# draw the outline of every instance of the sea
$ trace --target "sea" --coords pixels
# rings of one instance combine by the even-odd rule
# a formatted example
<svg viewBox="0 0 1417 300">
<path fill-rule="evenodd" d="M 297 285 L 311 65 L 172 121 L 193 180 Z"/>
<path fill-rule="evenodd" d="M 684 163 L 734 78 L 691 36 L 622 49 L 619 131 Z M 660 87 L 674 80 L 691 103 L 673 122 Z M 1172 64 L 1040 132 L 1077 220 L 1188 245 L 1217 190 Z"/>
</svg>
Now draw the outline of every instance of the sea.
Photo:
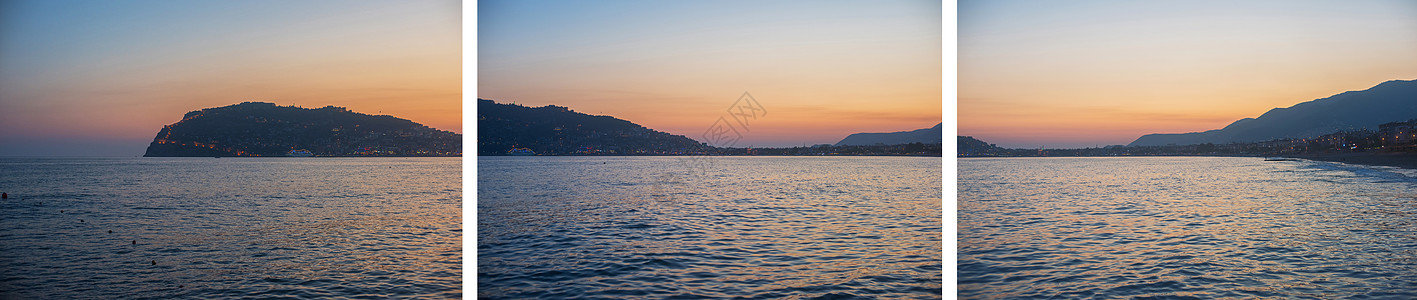
<svg viewBox="0 0 1417 300">
<path fill-rule="evenodd" d="M 963 158 L 958 160 L 957 296 L 962 299 L 1067 299 L 1090 298 L 1117 299 L 1417 299 L 1417 173 L 1412 170 L 1311 161 L 1270 161 L 1249 157 L 1120 157 L 1116 158 Z"/>
<path fill-rule="evenodd" d="M 462 294 L 461 158 L 206 158 L 0 158 L 0 189 L 10 197 L 0 201 L 0 299 L 18 299 L 273 298 L 286 299 L 335 298 L 460 298 Z"/>
<path fill-rule="evenodd" d="M 715 156 L 545 157 L 523 156 L 477 158 L 477 297 L 497 299 L 626 298 L 740 298 L 851 299 L 861 298 L 934 299 L 942 298 L 942 159 L 938 157 L 731 157 Z"/>
</svg>

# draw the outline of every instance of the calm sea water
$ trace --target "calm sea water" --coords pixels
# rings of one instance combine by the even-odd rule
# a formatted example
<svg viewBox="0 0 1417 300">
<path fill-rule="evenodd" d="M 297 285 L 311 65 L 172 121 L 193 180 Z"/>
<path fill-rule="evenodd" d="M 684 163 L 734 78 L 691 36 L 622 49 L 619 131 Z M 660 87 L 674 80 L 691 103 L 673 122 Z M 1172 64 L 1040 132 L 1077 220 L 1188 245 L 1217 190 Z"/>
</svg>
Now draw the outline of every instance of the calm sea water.
<svg viewBox="0 0 1417 300">
<path fill-rule="evenodd" d="M 0 190 L 9 193 L 11 198 L 0 202 L 0 299 L 225 298 L 385 298 L 396 297 L 457 298 L 461 296 L 461 167 L 459 158 L 131 158 L 100 159 L 9 159 L 0 159 Z"/>
<path fill-rule="evenodd" d="M 836 299 L 860 297 L 903 298 L 941 298 L 941 158 L 906 157 L 478 157 L 478 296 L 494 298 L 640 298 L 771 297 Z"/>
<path fill-rule="evenodd" d="M 1323 162 L 1266 162 L 1259 158 L 1168 157 L 1132 158 L 1025 158 L 963 159 L 959 161 L 958 281 L 960 298 L 1358 298 L 1417 299 L 1417 181 L 1414 171 L 1383 167 L 1366 167 Z"/>
</svg>

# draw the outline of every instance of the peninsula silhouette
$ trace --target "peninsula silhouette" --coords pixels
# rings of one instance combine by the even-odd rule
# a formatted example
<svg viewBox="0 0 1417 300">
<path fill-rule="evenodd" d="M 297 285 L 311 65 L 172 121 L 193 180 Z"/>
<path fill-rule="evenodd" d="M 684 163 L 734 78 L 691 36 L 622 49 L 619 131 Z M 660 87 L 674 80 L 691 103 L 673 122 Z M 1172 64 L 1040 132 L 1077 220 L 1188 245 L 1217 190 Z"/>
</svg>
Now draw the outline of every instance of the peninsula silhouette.
<svg viewBox="0 0 1417 300">
<path fill-rule="evenodd" d="M 262 102 L 244 102 L 244 103 L 189 112 L 180 121 L 163 127 L 146 150 L 145 157 L 280 156 L 461 156 L 461 134 L 436 129 L 408 120 L 386 115 L 371 115 L 354 112 L 342 107 L 330 106 L 314 109 L 278 105 Z"/>
</svg>

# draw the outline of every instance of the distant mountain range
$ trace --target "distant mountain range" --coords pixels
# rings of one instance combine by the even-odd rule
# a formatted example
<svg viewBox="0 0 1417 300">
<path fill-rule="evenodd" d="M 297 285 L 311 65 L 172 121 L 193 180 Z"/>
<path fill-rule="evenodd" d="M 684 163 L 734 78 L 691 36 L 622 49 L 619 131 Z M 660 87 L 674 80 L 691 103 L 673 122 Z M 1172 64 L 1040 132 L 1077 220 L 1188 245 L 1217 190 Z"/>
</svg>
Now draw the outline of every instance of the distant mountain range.
<svg viewBox="0 0 1417 300">
<path fill-rule="evenodd" d="M 561 106 L 526 107 L 521 105 L 498 103 L 492 100 L 478 99 L 478 155 L 536 154 L 541 155 L 589 155 L 598 154 L 621 155 L 666 155 L 699 153 L 711 148 L 706 145 L 686 137 L 653 130 L 628 121 L 608 116 L 599 116 L 583 114 Z M 514 149 L 520 150 L 508 153 Z"/>
<path fill-rule="evenodd" d="M 937 144 L 942 143 L 942 122 L 930 128 L 888 133 L 856 133 L 848 136 L 834 145 L 837 146 L 856 146 L 881 145 L 892 145 L 916 143 L 929 144 Z"/>
<path fill-rule="evenodd" d="M 1325 98 L 1300 103 L 1287 108 L 1275 108 L 1258 117 L 1238 120 L 1221 129 L 1199 132 L 1175 134 L 1146 134 L 1127 146 L 1148 146 L 1185 145 L 1211 143 L 1245 143 L 1280 139 L 1309 138 L 1349 130 L 1376 130 L 1379 124 L 1417 118 L 1417 80 L 1395 80 L 1382 83 L 1366 90 L 1345 92 Z"/>
<path fill-rule="evenodd" d="M 386 115 L 370 115 L 353 112 L 341 107 L 328 106 L 323 108 L 311 109 L 260 102 L 245 102 L 240 104 L 199 110 L 186 113 L 180 121 L 163 127 L 148 147 L 144 156 L 151 157 L 216 156 L 285 156 L 293 150 L 304 150 L 315 156 L 461 156 L 461 134 L 434 129 L 408 120 Z"/>
</svg>

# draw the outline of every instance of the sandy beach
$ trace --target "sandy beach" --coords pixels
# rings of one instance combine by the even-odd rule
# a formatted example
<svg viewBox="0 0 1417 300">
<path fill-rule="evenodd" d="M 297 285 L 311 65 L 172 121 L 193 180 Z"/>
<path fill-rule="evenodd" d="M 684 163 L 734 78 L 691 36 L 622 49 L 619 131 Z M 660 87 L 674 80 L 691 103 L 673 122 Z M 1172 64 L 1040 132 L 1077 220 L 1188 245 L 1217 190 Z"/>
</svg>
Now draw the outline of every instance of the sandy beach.
<svg viewBox="0 0 1417 300">
<path fill-rule="evenodd" d="M 1313 160 L 1339 162 L 1353 164 L 1357 164 L 1383 166 L 1390 166 L 1411 169 L 1417 169 L 1417 153 L 1403 152 L 1388 153 L 1374 152 L 1360 152 L 1358 153 L 1344 153 L 1322 154 L 1298 155 L 1292 157 Z"/>
</svg>

